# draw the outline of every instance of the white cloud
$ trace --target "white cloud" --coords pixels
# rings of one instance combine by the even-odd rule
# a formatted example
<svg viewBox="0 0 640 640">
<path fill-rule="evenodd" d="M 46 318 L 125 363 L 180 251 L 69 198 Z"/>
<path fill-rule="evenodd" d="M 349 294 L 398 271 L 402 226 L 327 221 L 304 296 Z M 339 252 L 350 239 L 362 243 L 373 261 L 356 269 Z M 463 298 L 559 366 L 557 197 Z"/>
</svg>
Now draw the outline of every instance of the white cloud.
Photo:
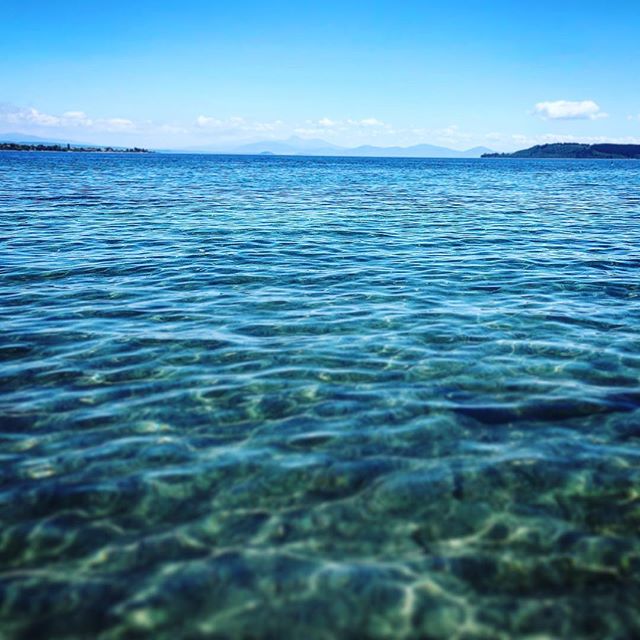
<svg viewBox="0 0 640 640">
<path fill-rule="evenodd" d="M 333 131 L 321 128 L 305 127 L 297 127 L 293 129 L 293 133 L 300 136 L 305 137 L 312 137 L 332 135 L 335 133 Z"/>
<path fill-rule="evenodd" d="M 201 128 L 212 129 L 225 129 L 241 127 L 245 125 L 245 120 L 241 117 L 234 117 L 224 120 L 207 116 L 201 115 L 196 118 L 196 125 Z"/>
<path fill-rule="evenodd" d="M 380 120 L 376 118 L 371 117 L 358 120 L 349 119 L 345 121 L 345 124 L 354 127 L 377 128 L 389 128 L 389 125 Z"/>
<path fill-rule="evenodd" d="M 168 134 L 189 134 L 190 130 L 186 127 L 177 125 L 164 123 L 156 126 L 157 131 L 161 133 Z M 154 126 L 152 122 L 148 121 L 146 124 L 150 127 Z"/>
<path fill-rule="evenodd" d="M 472 134 L 462 131 L 458 125 L 450 125 L 444 128 L 431 131 L 431 136 L 435 136 L 438 141 L 445 142 L 449 144 L 456 144 L 465 143 L 473 138 Z"/>
<path fill-rule="evenodd" d="M 574 101 L 558 100 L 560 101 L 549 101 L 537 103 L 534 108 L 533 113 L 540 116 L 545 119 L 555 120 L 562 119 L 588 119 L 592 120 L 609 117 L 607 113 L 602 112 L 600 106 L 592 100 Z"/>
<path fill-rule="evenodd" d="M 24 127 L 67 129 L 77 128 L 93 131 L 103 131 L 110 132 L 135 130 L 136 126 L 133 121 L 123 118 L 104 118 L 92 119 L 82 111 L 67 111 L 60 115 L 55 115 L 44 113 L 32 107 L 26 108 L 21 108 L 4 105 L 0 110 L 0 121 L 13 126 Z"/>
<path fill-rule="evenodd" d="M 34 108 L 20 109 L 7 108 L 0 114 L 3 120 L 11 124 L 18 124 L 25 123 L 40 126 L 59 126 L 62 120 L 60 117 L 55 116 L 43 113 Z"/>
<path fill-rule="evenodd" d="M 328 129 L 333 129 L 343 131 L 353 130 L 355 128 L 389 128 L 389 125 L 378 119 L 371 117 L 358 120 L 349 118 L 344 120 L 333 120 L 327 117 L 324 117 L 316 121 L 309 120 L 305 122 L 307 126 L 315 130 Z"/>
<path fill-rule="evenodd" d="M 68 111 L 63 114 L 63 118 L 74 120 L 83 121 L 87 121 L 88 119 L 87 115 L 81 111 Z"/>
<path fill-rule="evenodd" d="M 196 118 L 195 125 L 202 128 L 217 128 L 222 125 L 222 121 L 214 118 L 201 115 Z"/>
<path fill-rule="evenodd" d="M 279 120 L 264 122 L 254 121 L 248 120 L 242 117 L 236 116 L 225 119 L 221 119 L 208 116 L 201 115 L 196 118 L 195 125 L 200 129 L 218 132 L 219 133 L 231 133 L 235 132 L 244 133 L 266 133 L 278 131 L 283 125 L 283 121 Z"/>
<path fill-rule="evenodd" d="M 318 120 L 307 120 L 303 123 L 293 126 L 292 133 L 306 138 L 313 137 L 319 137 L 330 140 L 335 143 L 347 146 L 370 143 L 383 144 L 392 144 L 396 141 L 392 137 L 398 132 L 388 124 L 374 117 L 370 117 L 359 119 L 350 118 L 342 119 L 332 119 L 326 116 Z"/>
<path fill-rule="evenodd" d="M 120 118 L 111 118 L 98 122 L 103 122 L 106 127 L 110 130 L 130 130 L 136 127 L 135 126 L 134 122 L 128 119 Z"/>
<path fill-rule="evenodd" d="M 133 120 L 121 117 L 93 117 L 78 108 L 55 114 L 42 112 L 35 108 L 21 108 L 0 103 L 0 130 L 15 131 L 40 135 L 55 132 L 56 136 L 65 135 L 85 141 L 127 140 L 127 144 L 133 139 L 149 146 L 162 145 L 168 149 L 214 141 L 218 145 L 268 139 L 279 140 L 295 134 L 305 138 L 322 138 L 339 145 L 352 146 L 371 144 L 382 146 L 428 143 L 463 149 L 483 144 L 506 151 L 545 143 L 571 141 L 593 143 L 601 142 L 640 143 L 640 138 L 630 136 L 624 138 L 584 137 L 562 133 L 538 135 L 524 135 L 493 131 L 489 133 L 469 132 L 454 124 L 438 128 L 414 126 L 395 127 L 375 117 L 338 119 L 325 116 L 317 120 L 295 121 L 259 121 L 239 116 L 227 117 L 200 115 L 190 122 L 154 122 L 150 120 Z M 573 102 L 559 101 L 538 103 L 535 112 L 544 118 L 552 120 L 581 118 L 592 119 L 606 117 L 594 101 Z M 629 121 L 640 122 L 640 115 L 629 115 Z"/>
</svg>

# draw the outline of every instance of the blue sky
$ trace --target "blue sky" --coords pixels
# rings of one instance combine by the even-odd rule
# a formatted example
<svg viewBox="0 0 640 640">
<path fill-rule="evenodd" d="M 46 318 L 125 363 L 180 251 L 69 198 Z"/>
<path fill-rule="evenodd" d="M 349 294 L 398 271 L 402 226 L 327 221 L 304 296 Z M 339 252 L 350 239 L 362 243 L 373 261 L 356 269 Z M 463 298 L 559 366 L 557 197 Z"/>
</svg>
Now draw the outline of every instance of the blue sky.
<svg viewBox="0 0 640 640">
<path fill-rule="evenodd" d="M 0 130 L 99 143 L 135 144 L 175 148 L 196 145 L 229 145 L 261 139 L 284 139 L 291 135 L 321 138 L 338 145 L 435 143 L 461 149 L 479 145 L 511 150 L 539 142 L 558 140 L 640 142 L 640 10 L 637 0 L 508 2 L 486 0 L 363 2 L 252 2 L 164 2 L 160 0 L 62 2 L 25 0 L 0 4 Z"/>
</svg>

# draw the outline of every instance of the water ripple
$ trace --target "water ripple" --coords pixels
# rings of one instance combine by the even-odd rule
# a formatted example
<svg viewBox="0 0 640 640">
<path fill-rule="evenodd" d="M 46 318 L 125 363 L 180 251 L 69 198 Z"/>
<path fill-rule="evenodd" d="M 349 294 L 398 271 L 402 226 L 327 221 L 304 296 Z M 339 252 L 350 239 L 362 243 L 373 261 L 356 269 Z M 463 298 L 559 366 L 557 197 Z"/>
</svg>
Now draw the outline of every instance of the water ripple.
<svg viewBox="0 0 640 640">
<path fill-rule="evenodd" d="M 640 170 L 634 161 L 468 161 L 5 153 L 0 156 L 0 327 L 0 635 L 9 638 L 96 637 L 111 640 L 134 637 L 253 638 L 381 638 L 634 637 L 640 635 L 640 501 L 640 224 Z"/>
</svg>

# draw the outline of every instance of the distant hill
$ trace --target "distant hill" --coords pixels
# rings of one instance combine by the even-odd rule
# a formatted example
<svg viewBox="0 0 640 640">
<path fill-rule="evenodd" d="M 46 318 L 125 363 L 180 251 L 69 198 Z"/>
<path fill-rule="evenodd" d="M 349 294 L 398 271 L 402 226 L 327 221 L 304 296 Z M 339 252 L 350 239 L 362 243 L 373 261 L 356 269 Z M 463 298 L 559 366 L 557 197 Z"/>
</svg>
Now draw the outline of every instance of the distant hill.
<svg viewBox="0 0 640 640">
<path fill-rule="evenodd" d="M 42 137 L 14 132 L 9 132 L 5 133 L 0 133 L 0 143 L 34 144 L 45 144 L 49 145 L 54 144 L 60 144 L 85 147 L 94 146 L 89 144 L 65 139 L 60 139 L 44 138 Z"/>
<path fill-rule="evenodd" d="M 176 150 L 162 148 L 161 152 L 211 153 L 215 154 L 308 156 L 359 157 L 393 157 L 416 158 L 478 158 L 485 154 L 492 154 L 492 150 L 485 147 L 476 147 L 462 151 L 430 144 L 420 144 L 406 147 L 398 146 L 387 147 L 368 145 L 353 147 L 338 146 L 321 139 L 311 139 L 292 136 L 284 140 L 276 140 L 258 141 L 235 146 L 212 145 Z M 25 145 L 70 145 L 71 147 L 84 148 L 96 147 L 96 145 L 63 139 L 53 139 L 12 132 L 13 133 L 0 133 L 0 143 L 11 143 Z M 115 149 L 124 149 L 121 147 L 111 147 Z"/>
<path fill-rule="evenodd" d="M 490 158 L 566 158 L 589 159 L 640 159 L 640 145 L 608 144 L 609 143 L 598 144 L 564 143 L 554 143 L 550 144 L 538 145 L 511 153 L 484 153 L 481 157 Z"/>
<path fill-rule="evenodd" d="M 285 140 L 273 141 L 260 141 L 233 147 L 196 147 L 186 150 L 192 152 L 238 154 L 308 155 L 313 156 L 368 157 L 464 158 L 474 158 L 479 157 L 484 153 L 491 153 L 490 149 L 479 147 L 461 151 L 435 145 L 423 144 L 405 147 L 398 146 L 386 147 L 367 145 L 356 147 L 343 147 L 335 145 L 320 139 L 307 139 L 293 136 Z"/>
<path fill-rule="evenodd" d="M 295 136 L 289 138 L 281 141 L 262 141 L 246 144 L 236 147 L 227 148 L 225 152 L 235 154 L 262 154 L 266 152 L 276 155 L 333 155 L 342 148 L 320 139 L 306 139 Z"/>
<path fill-rule="evenodd" d="M 151 153 L 147 149 L 136 147 L 129 148 L 111 147 L 100 147 L 92 146 L 86 147 L 68 144 L 21 143 L 11 142 L 0 142 L 0 152 L 4 151 L 19 152 L 63 152 L 78 153 L 82 152 L 103 153 Z"/>
<path fill-rule="evenodd" d="M 143 149 L 136 147 L 126 147 L 115 145 L 101 145 L 64 139 L 46 138 L 38 136 L 13 132 L 7 133 L 0 133 L 0 150 L 29 151 L 100 151 L 123 152 L 148 152 L 148 149 Z"/>
</svg>

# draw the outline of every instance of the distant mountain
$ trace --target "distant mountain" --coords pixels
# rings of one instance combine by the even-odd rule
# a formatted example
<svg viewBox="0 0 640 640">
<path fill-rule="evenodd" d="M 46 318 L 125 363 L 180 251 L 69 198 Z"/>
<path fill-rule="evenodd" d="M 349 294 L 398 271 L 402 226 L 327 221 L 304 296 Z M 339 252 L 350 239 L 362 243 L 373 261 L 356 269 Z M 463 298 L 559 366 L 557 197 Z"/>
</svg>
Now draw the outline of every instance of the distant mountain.
<svg viewBox="0 0 640 640">
<path fill-rule="evenodd" d="M 0 142 L 6 143 L 29 144 L 69 144 L 72 146 L 82 146 L 82 147 L 97 146 L 85 143 L 63 139 L 54 139 L 13 132 L 9 133 L 0 133 Z"/>
<path fill-rule="evenodd" d="M 213 146 L 193 147 L 176 151 L 192 153 L 236 154 L 243 155 L 328 156 L 351 157 L 395 157 L 418 158 L 477 158 L 484 154 L 491 154 L 492 150 L 485 147 L 476 147 L 462 151 L 429 144 L 420 144 L 406 147 L 398 146 L 385 147 L 366 145 L 351 148 L 339 146 L 320 139 L 307 139 L 296 136 L 292 136 L 284 140 L 260 141 L 234 146 Z M 97 145 L 62 139 L 53 139 L 18 133 L 0 133 L 0 143 L 63 145 L 69 144 L 73 147 L 92 147 Z M 163 152 L 173 152 L 169 149 L 162 149 Z"/>
<path fill-rule="evenodd" d="M 493 153 L 492 149 L 482 146 L 477 146 L 462 152 L 465 156 L 463 157 L 480 157 L 486 153 Z"/>
<path fill-rule="evenodd" d="M 397 146 L 389 147 L 383 147 L 367 145 L 351 148 L 338 146 L 319 139 L 305 139 L 293 136 L 285 140 L 277 141 L 260 141 L 233 147 L 198 147 L 187 150 L 192 152 L 242 154 L 256 154 L 329 156 L 362 157 L 405 157 L 438 158 L 478 158 L 484 153 L 492 153 L 487 147 L 477 147 L 463 151 L 459 151 L 444 147 L 426 144 L 422 144 L 406 147 Z"/>
<path fill-rule="evenodd" d="M 266 152 L 279 155 L 334 155 L 334 153 L 340 151 L 342 148 L 320 139 L 305 139 L 293 136 L 283 141 L 263 141 L 241 145 L 242 146 L 232 148 L 227 152 L 237 154 L 261 154 Z"/>
<path fill-rule="evenodd" d="M 606 143 L 602 144 L 560 143 L 538 145 L 511 153 L 486 153 L 481 157 L 494 158 L 566 158 L 589 159 L 640 159 L 640 145 L 610 144 Z"/>
</svg>

